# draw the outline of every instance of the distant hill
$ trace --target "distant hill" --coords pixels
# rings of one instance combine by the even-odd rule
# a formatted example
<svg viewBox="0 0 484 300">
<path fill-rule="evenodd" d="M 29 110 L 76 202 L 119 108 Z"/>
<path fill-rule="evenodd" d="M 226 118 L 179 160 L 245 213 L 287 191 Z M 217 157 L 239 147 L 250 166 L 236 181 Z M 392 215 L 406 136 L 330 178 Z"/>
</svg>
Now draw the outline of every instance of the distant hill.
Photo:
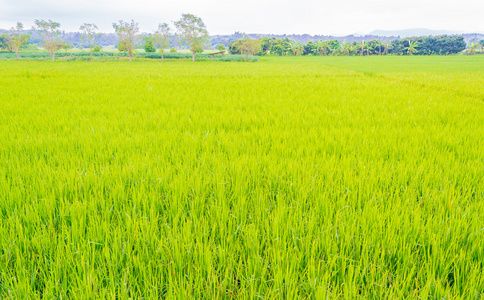
<svg viewBox="0 0 484 300">
<path fill-rule="evenodd" d="M 430 36 L 443 35 L 448 34 L 446 35 L 459 34 L 463 32 L 450 31 L 446 30 L 434 30 L 422 28 L 414 28 L 414 29 L 392 30 L 375 30 L 370 33 L 370 35 L 383 36 L 399 36 L 402 38 L 420 36 Z"/>
</svg>

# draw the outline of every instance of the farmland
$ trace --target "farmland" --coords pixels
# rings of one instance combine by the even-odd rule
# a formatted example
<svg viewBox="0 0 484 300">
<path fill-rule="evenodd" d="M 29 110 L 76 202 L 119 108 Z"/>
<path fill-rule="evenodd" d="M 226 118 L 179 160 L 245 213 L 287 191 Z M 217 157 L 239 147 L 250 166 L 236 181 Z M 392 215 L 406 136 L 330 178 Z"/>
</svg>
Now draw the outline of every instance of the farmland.
<svg viewBox="0 0 484 300">
<path fill-rule="evenodd" d="M 263 57 L 257 62 L 162 62 L 140 60 L 96 62 L 0 61 L 0 298 L 150 298 L 260 298 L 265 299 L 380 298 L 483 298 L 484 287 L 484 56 L 399 57 L 327 57 Z"/>
</svg>

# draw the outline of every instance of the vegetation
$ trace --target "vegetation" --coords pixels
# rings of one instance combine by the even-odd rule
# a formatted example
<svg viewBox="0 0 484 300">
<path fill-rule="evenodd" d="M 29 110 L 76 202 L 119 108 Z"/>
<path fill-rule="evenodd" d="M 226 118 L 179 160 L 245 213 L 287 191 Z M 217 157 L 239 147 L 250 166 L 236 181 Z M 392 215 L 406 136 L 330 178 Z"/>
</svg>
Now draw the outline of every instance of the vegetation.
<svg viewBox="0 0 484 300">
<path fill-rule="evenodd" d="M 204 23 L 201 18 L 191 14 L 182 14 L 181 20 L 174 22 L 178 34 L 180 38 L 190 46 L 190 50 L 192 54 L 192 60 L 195 61 L 195 53 L 203 53 L 203 47 L 208 41 L 208 32 Z"/>
<path fill-rule="evenodd" d="M 98 46 L 94 47 L 93 44 L 94 39 L 96 35 L 96 32 L 98 29 L 97 25 L 92 23 L 85 23 L 79 27 L 82 35 L 81 40 L 87 40 L 91 56 L 91 61 L 93 60 L 92 53 L 95 52 L 100 52 L 101 48 Z"/>
<path fill-rule="evenodd" d="M 161 23 L 163 24 L 159 24 L 158 28 L 155 32 L 153 36 L 154 37 L 155 45 L 159 47 L 161 55 L 161 60 L 164 61 L 164 53 L 166 48 L 169 47 L 170 43 L 170 38 L 172 34 L 169 25 L 166 23 Z"/>
<path fill-rule="evenodd" d="M 19 53 L 21 48 L 28 42 L 29 36 L 28 34 L 24 34 L 23 31 L 23 25 L 21 22 L 17 22 L 17 23 L 16 27 L 12 28 L 11 29 L 10 35 L 7 35 L 6 42 L 8 44 L 8 48 L 14 51 L 18 61 L 19 59 Z"/>
<path fill-rule="evenodd" d="M 484 126 L 484 56 L 440 57 L 392 56 L 348 57 L 263 57 L 258 64 L 234 63 L 197 63 L 155 64 L 143 61 L 109 63 L 0 61 L 0 93 L 0 266 L 0 298 L 29 299 L 45 298 L 114 299 L 247 299 L 251 298 L 276 299 L 444 299 L 482 298 L 484 262 Z"/>
<path fill-rule="evenodd" d="M 288 38 L 282 39 L 276 39 L 262 38 L 258 40 L 261 46 L 260 51 L 254 54 L 261 55 L 265 55 L 269 54 L 281 56 L 294 55 L 294 56 L 307 55 L 322 55 L 326 56 L 345 55 L 349 56 L 354 55 L 385 55 L 389 54 L 400 55 L 418 54 L 423 55 L 430 55 L 457 54 L 465 50 L 467 46 L 462 36 L 437 36 L 435 37 L 420 37 L 403 39 L 401 40 L 397 39 L 387 43 L 379 39 L 374 40 L 348 43 L 344 41 L 340 43 L 338 40 L 323 40 L 315 42 L 310 41 L 304 45 L 297 41 L 292 41 Z M 244 38 L 234 41 L 229 45 L 229 49 L 232 54 L 241 54 L 240 47 L 248 38 Z"/>
<path fill-rule="evenodd" d="M 144 48 L 145 52 L 150 53 L 156 52 L 154 37 L 150 36 L 146 37 L 143 39 L 145 40 L 143 48 Z"/>
<path fill-rule="evenodd" d="M 227 55 L 229 56 L 215 55 L 213 59 L 209 54 L 196 54 L 196 59 L 202 61 L 223 61 L 225 62 L 246 61 L 246 57 L 241 55 Z M 122 58 L 130 58 L 126 52 L 117 53 L 111 52 L 101 52 L 101 47 L 96 46 L 92 54 L 93 60 L 118 60 Z M 81 52 L 61 52 L 56 55 L 57 59 L 68 60 L 85 60 L 91 53 Z M 20 59 L 25 60 L 44 60 L 49 57 L 49 54 L 42 52 L 21 52 L 19 55 Z M 164 54 L 165 59 L 174 60 L 187 60 L 192 59 L 192 54 L 188 53 L 178 52 L 176 51 Z M 136 53 L 132 58 L 147 59 L 161 59 L 161 53 Z M 0 60 L 11 60 L 15 58 L 15 54 L 7 52 L 8 53 L 0 53 Z M 249 62 L 257 62 L 258 58 L 253 56 L 249 56 Z M 99 47 L 99 52 L 97 52 L 97 47 Z"/>
<path fill-rule="evenodd" d="M 63 46 L 63 42 L 59 41 L 60 29 L 59 31 L 60 23 L 49 20 L 47 21 L 43 20 L 35 20 L 35 25 L 36 23 L 37 28 L 42 34 L 43 41 L 43 45 L 46 51 L 50 54 L 52 61 L 56 60 L 55 59 L 55 53 Z"/>
<path fill-rule="evenodd" d="M 134 43 L 138 37 L 139 29 L 138 23 L 136 23 L 133 19 L 130 23 L 120 20 L 118 24 L 113 22 L 113 27 L 118 37 L 119 41 L 118 49 L 121 51 L 125 51 L 128 53 L 130 61 L 132 61 L 134 50 Z"/>
</svg>

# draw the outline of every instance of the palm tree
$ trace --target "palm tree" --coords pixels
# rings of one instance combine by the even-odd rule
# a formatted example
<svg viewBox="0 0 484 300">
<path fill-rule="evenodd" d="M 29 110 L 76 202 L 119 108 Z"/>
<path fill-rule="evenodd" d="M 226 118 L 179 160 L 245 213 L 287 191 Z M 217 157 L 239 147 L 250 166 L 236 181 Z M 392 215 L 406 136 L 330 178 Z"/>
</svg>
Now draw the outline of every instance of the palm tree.
<svg viewBox="0 0 484 300">
<path fill-rule="evenodd" d="M 469 49 L 469 55 L 473 55 L 475 50 L 479 47 L 479 44 L 475 43 L 471 43 L 473 44 L 470 44 Z"/>
<path fill-rule="evenodd" d="M 404 48 L 404 50 L 407 50 L 407 54 L 410 55 L 414 54 L 412 53 L 416 53 L 419 51 L 415 48 L 418 47 L 418 43 L 415 41 L 409 41 L 409 46 Z"/>
<path fill-rule="evenodd" d="M 303 54 L 304 50 L 304 45 L 297 41 L 293 41 L 290 46 L 290 51 L 291 51 L 293 55 L 297 56 L 301 56 Z"/>
<path fill-rule="evenodd" d="M 386 42 L 382 42 L 382 46 L 384 46 L 384 50 L 383 55 L 389 54 L 388 53 L 388 44 Z"/>
<path fill-rule="evenodd" d="M 314 43 L 315 48 L 314 46 L 313 52 L 317 55 L 326 55 L 327 53 L 327 43 L 322 41 L 319 41 Z"/>
<path fill-rule="evenodd" d="M 349 57 L 349 53 L 351 48 L 351 44 L 344 41 L 341 43 L 341 47 L 343 54 L 346 53 Z"/>
<path fill-rule="evenodd" d="M 360 49 L 360 56 L 363 56 L 363 51 L 364 51 L 366 47 L 365 45 L 365 41 L 362 41 L 358 46 L 359 51 Z"/>
<path fill-rule="evenodd" d="M 379 40 L 377 40 L 377 44 L 379 48 L 379 55 L 382 55 L 381 49 L 382 47 L 382 42 L 379 38 Z"/>
</svg>

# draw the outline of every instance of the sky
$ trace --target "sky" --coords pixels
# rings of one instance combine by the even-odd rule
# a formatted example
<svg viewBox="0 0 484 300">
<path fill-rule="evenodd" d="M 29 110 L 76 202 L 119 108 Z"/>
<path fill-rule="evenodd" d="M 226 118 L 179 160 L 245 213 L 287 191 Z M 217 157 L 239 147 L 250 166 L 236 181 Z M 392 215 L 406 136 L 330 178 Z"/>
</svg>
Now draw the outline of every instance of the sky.
<svg viewBox="0 0 484 300">
<path fill-rule="evenodd" d="M 465 33 L 484 32 L 484 0 L 360 0 L 242 0 L 185 0 L 181 1 L 149 0 L 0 0 L 0 28 L 8 29 L 20 21 L 29 29 L 33 26 L 35 19 L 51 19 L 61 24 L 61 29 L 67 31 L 78 31 L 81 23 L 96 23 L 102 32 L 113 32 L 112 23 L 121 20 L 134 20 L 139 23 L 142 32 L 153 32 L 159 23 L 166 22 L 170 24 L 179 19 L 182 13 L 192 13 L 202 18 L 210 34 L 231 34 L 236 31 L 248 33 L 279 34 L 342 35 L 368 33 L 376 29 L 393 30 L 415 28 L 425 28 L 437 30 L 447 30 Z"/>
</svg>

